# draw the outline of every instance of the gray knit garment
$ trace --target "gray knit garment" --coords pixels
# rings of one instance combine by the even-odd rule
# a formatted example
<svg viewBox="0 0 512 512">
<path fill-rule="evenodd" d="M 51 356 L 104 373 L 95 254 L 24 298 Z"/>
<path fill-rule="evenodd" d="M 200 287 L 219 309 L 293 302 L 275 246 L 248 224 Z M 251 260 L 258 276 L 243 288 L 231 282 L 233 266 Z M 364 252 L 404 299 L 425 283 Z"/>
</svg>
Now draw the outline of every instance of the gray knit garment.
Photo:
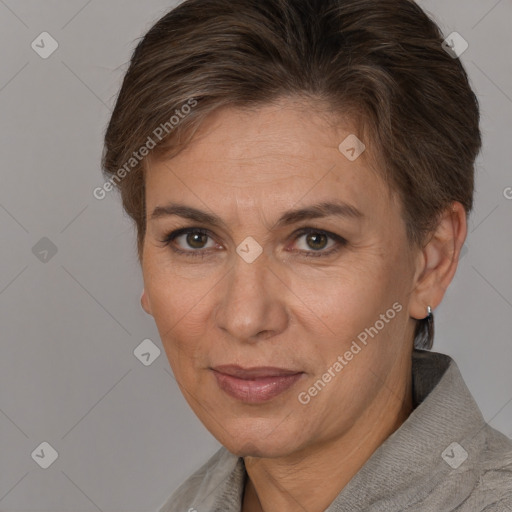
<svg viewBox="0 0 512 512">
<path fill-rule="evenodd" d="M 442 353 L 414 350 L 412 362 L 414 410 L 403 424 L 382 443 L 324 512 L 456 512 L 512 512 L 512 440 L 488 425 L 468 389 L 454 360 Z M 222 447 L 177 489 L 158 512 L 240 512 L 245 482 L 247 477 L 243 460 Z"/>
</svg>

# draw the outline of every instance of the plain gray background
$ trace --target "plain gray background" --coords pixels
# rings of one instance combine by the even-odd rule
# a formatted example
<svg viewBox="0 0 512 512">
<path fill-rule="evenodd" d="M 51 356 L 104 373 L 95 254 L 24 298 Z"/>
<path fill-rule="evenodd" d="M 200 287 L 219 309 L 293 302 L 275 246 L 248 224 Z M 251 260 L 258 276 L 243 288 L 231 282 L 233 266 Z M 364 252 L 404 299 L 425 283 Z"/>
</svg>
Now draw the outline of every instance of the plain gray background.
<svg viewBox="0 0 512 512">
<path fill-rule="evenodd" d="M 220 447 L 187 406 L 177 386 L 153 321 L 139 306 L 142 282 L 135 249 L 135 233 L 115 192 L 99 202 L 91 192 L 103 183 L 100 167 L 103 133 L 132 51 L 138 39 L 174 4 L 171 0 L 43 0 L 0 0 L 0 84 L 1 150 L 0 223 L 1 232 L 0 305 L 1 344 L 0 373 L 0 511 L 157 511 L 176 486 Z M 512 4 L 510 0 L 426 0 L 419 2 L 440 25 L 445 35 L 457 30 L 470 45 L 461 58 L 481 102 L 484 149 L 478 160 L 476 205 L 469 224 L 469 235 L 455 280 L 436 314 L 437 335 L 434 350 L 453 355 L 487 422 L 512 438 L 512 187 Z M 46 60 L 33 50 L 30 43 L 46 30 L 58 43 L 58 49 Z M 144 339 L 151 339 L 162 353 L 146 367 L 133 352 Z M 37 463 L 51 453 L 43 442 L 49 443 L 59 456 L 46 470 Z"/>
</svg>

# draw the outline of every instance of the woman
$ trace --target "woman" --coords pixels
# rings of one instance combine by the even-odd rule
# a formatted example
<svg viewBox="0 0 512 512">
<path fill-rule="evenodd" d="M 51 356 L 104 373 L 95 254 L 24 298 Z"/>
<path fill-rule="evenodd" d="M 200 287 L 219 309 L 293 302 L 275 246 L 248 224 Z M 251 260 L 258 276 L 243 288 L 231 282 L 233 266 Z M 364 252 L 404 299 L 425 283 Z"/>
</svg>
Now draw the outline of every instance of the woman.
<svg viewBox="0 0 512 512">
<path fill-rule="evenodd" d="M 466 219 L 472 208 L 474 162 L 481 146 L 478 103 L 460 61 L 446 49 L 439 29 L 414 2 L 405 0 L 188 0 L 156 22 L 135 50 L 106 133 L 103 166 L 111 182 L 120 188 L 124 208 L 135 221 L 145 289 L 140 300 L 145 311 L 153 316 L 177 382 L 191 408 L 223 447 L 178 489 L 160 511 L 330 511 L 512 511 L 512 441 L 486 424 L 451 357 L 430 351 L 433 339 L 433 314 L 453 278 L 467 232 Z"/>
</svg>

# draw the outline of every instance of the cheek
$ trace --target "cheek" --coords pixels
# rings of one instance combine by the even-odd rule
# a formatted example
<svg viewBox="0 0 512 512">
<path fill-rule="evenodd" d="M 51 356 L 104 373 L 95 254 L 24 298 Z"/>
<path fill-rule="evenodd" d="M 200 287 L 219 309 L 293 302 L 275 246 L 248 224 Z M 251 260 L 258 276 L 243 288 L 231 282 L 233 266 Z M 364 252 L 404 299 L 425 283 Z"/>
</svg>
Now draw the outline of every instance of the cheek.
<svg viewBox="0 0 512 512">
<path fill-rule="evenodd" d="M 400 275 L 392 275 L 389 268 L 384 268 L 384 259 L 371 265 L 349 272 L 343 271 L 322 283 L 318 283 L 308 289 L 310 296 L 307 302 L 313 305 L 311 309 L 315 314 L 310 316 L 312 336 L 310 340 L 321 339 L 316 348 L 317 356 L 321 354 L 321 364 L 317 366 L 317 371 L 323 371 L 322 365 L 328 367 L 334 363 L 337 357 L 349 351 L 354 340 L 360 345 L 361 349 L 357 356 L 352 357 L 358 360 L 357 364 L 350 363 L 351 370 L 344 372 L 347 377 L 358 367 L 371 367 L 380 363 L 383 356 L 394 352 L 390 347 L 390 343 L 399 343 L 400 333 L 403 325 L 404 297 L 405 284 Z"/>
<path fill-rule="evenodd" d="M 200 352 L 207 343 L 205 315 L 204 311 L 205 305 L 201 305 L 197 301 L 188 299 L 182 294 L 171 294 L 167 292 L 158 298 L 158 302 L 153 315 L 163 344 L 168 356 L 172 361 L 173 367 L 181 363 L 180 368 L 197 358 Z"/>
<path fill-rule="evenodd" d="M 197 276 L 196 271 L 189 266 L 188 271 L 183 270 L 182 266 L 171 263 L 168 258 L 164 258 L 159 254 L 148 254 L 145 264 L 144 275 L 144 285 L 149 298 L 153 315 L 157 324 L 168 329 L 186 319 L 204 299 L 205 293 L 215 283 L 205 275 Z"/>
<path fill-rule="evenodd" d="M 199 340 L 205 340 L 204 332 L 206 325 L 204 318 L 207 298 L 205 288 L 205 281 L 185 279 L 167 271 L 155 271 L 149 269 L 144 274 L 144 285 L 150 302 L 152 314 L 169 361 L 175 373 L 184 371 L 196 356 L 199 346 Z"/>
<path fill-rule="evenodd" d="M 351 326 L 358 326 L 376 310 L 386 294 L 390 284 L 388 280 L 383 278 L 386 274 L 382 267 L 382 261 L 376 261 L 367 257 L 352 261 L 347 261 L 320 278 L 300 280 L 296 285 L 296 289 L 305 297 L 318 317 L 329 326 L 333 326 L 334 333 L 343 336 L 347 334 L 346 329 L 351 330 Z"/>
</svg>

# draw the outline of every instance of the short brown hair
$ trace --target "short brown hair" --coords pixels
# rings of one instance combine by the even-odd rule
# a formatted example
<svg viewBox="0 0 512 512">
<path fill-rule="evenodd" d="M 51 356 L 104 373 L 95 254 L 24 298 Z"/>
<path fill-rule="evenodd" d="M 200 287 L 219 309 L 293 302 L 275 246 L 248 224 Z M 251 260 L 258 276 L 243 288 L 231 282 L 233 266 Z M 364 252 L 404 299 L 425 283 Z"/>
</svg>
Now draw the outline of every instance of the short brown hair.
<svg viewBox="0 0 512 512">
<path fill-rule="evenodd" d="M 345 115 L 359 126 L 359 135 L 379 158 L 382 175 L 401 199 L 402 212 L 410 242 L 421 244 L 435 225 L 442 211 L 453 201 L 461 201 L 468 215 L 473 205 L 474 162 L 481 148 L 478 102 L 461 62 L 442 47 L 444 37 L 435 22 L 411 0 L 186 0 L 159 20 L 140 41 L 134 52 L 106 132 L 102 165 L 105 175 L 120 188 L 124 209 L 136 223 L 139 260 L 142 261 L 146 223 L 144 174 L 146 159 L 135 159 L 133 154 L 153 140 L 151 158 L 171 156 L 186 145 L 202 121 L 215 110 L 224 106 L 261 106 L 286 97 L 306 97 L 330 105 L 333 112 Z M 155 141 L 155 129 L 164 126 L 166 135 Z M 125 165 L 132 158 L 131 170 Z M 179 123 L 169 121 L 174 116 Z"/>
</svg>

